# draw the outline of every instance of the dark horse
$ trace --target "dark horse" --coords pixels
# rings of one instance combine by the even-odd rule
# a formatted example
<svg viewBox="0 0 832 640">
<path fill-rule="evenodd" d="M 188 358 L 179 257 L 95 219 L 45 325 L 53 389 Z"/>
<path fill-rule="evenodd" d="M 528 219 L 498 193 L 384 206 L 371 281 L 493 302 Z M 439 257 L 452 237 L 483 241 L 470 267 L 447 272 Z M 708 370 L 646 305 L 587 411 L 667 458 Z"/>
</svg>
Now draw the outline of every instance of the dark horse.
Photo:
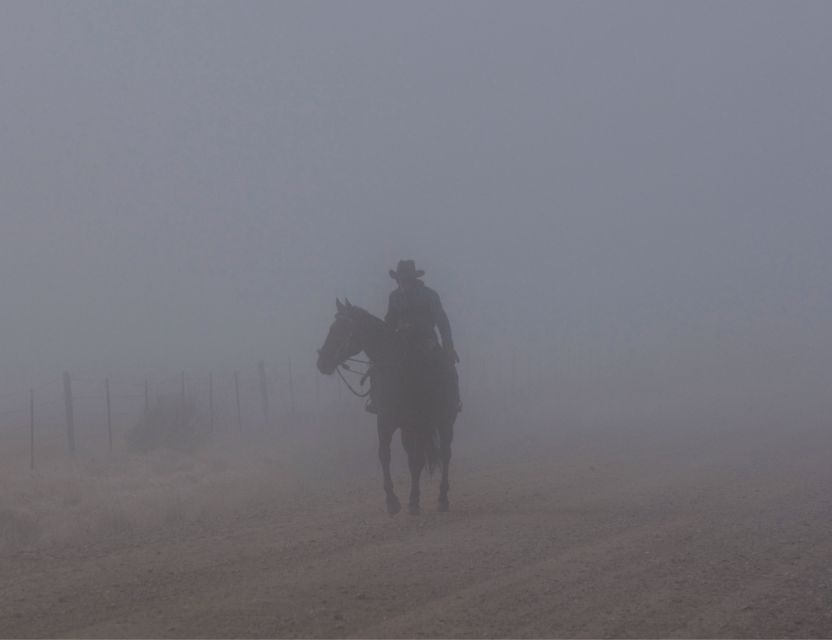
<svg viewBox="0 0 832 640">
<path fill-rule="evenodd" d="M 324 344 L 318 353 L 317 367 L 322 374 L 329 375 L 351 358 L 364 352 L 371 364 L 370 378 L 378 393 L 377 425 L 379 441 L 379 456 L 383 470 L 387 510 L 392 516 L 400 511 L 401 505 L 395 493 L 390 470 L 392 437 L 397 429 L 401 429 L 402 442 L 407 455 L 411 478 L 409 509 L 410 514 L 419 514 L 420 476 L 426 464 L 431 472 L 437 465 L 442 467 L 438 507 L 441 512 L 449 509 L 449 483 L 448 476 L 454 425 L 459 408 L 449 398 L 438 355 L 444 355 L 435 350 L 423 351 L 415 348 L 383 321 L 361 308 L 351 305 L 348 300 L 344 303 L 337 301 L 337 312 Z"/>
</svg>

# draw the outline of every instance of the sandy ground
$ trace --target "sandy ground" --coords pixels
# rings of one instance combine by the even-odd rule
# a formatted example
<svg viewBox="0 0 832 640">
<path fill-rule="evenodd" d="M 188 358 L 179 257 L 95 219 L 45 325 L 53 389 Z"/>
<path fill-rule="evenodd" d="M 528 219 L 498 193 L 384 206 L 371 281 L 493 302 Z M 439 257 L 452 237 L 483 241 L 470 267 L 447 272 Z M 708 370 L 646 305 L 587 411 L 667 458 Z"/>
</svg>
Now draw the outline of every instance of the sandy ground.
<svg viewBox="0 0 832 640">
<path fill-rule="evenodd" d="M 83 479 L 62 509 L 84 504 L 87 487 L 109 492 L 110 521 L 64 537 L 44 535 L 54 527 L 31 494 L 25 497 L 39 543 L 18 540 L 0 555 L 0 634 L 6 637 L 553 637 L 832 637 L 832 430 L 825 426 L 661 429 L 522 429 L 496 436 L 477 432 L 469 419 L 458 432 L 450 514 L 435 513 L 436 479 L 425 486 L 423 516 L 385 515 L 371 426 L 342 457 L 334 444 L 316 458 L 313 447 L 293 452 L 271 440 L 257 445 L 258 459 L 222 447 L 198 464 L 155 460 L 153 470 L 74 470 Z M 152 499 L 141 495 L 150 473 L 156 485 Z M 140 503 L 150 514 L 158 501 L 157 518 L 135 516 Z M 23 513 L 20 504 L 3 512 L 7 520 Z M 399 496 L 407 494 L 399 455 Z M 83 513 L 96 512 L 92 501 Z"/>
</svg>

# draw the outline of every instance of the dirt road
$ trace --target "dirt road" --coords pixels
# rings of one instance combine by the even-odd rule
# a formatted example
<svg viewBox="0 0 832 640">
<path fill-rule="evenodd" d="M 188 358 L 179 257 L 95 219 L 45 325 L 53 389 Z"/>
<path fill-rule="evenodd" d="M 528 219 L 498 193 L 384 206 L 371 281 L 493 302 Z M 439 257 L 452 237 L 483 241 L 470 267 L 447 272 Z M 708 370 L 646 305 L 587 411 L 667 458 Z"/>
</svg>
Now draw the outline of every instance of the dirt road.
<svg viewBox="0 0 832 640">
<path fill-rule="evenodd" d="M 527 434 L 496 449 L 476 445 L 473 434 L 459 435 L 450 514 L 432 511 L 436 482 L 426 488 L 424 515 L 386 517 L 377 473 L 369 468 L 351 481 L 318 484 L 289 501 L 253 503 L 206 522 L 148 530 L 128 541 L 107 539 L 87 544 L 8 554 L 0 560 L 0 631 L 3 636 L 168 637 L 333 637 L 519 637 L 558 636 L 587 637 L 832 637 L 832 430 L 820 427 L 797 430 L 778 428 L 710 430 Z"/>
</svg>

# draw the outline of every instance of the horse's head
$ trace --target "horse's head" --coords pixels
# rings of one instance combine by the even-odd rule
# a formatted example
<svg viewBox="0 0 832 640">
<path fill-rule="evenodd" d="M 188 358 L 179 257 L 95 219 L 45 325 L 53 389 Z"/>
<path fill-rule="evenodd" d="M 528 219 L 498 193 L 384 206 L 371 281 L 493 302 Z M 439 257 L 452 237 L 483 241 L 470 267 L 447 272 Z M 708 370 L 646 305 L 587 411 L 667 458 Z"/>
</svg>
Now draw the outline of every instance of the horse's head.
<svg viewBox="0 0 832 640">
<path fill-rule="evenodd" d="M 343 303 L 336 298 L 336 314 L 323 346 L 318 351 L 317 367 L 322 374 L 330 375 L 349 358 L 353 357 L 362 351 L 363 347 L 359 339 L 358 325 L 360 318 L 360 309 L 354 306 L 347 300 Z"/>
</svg>

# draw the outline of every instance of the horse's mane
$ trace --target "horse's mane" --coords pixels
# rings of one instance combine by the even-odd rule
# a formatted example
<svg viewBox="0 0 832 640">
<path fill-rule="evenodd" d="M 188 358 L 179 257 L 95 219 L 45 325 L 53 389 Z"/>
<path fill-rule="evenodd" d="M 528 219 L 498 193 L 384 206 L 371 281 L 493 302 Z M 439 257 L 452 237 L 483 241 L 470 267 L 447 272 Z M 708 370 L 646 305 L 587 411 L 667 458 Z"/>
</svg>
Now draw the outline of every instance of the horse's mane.
<svg viewBox="0 0 832 640">
<path fill-rule="evenodd" d="M 361 307 L 351 305 L 346 311 L 359 325 L 363 325 L 362 333 L 367 341 L 364 345 L 364 352 L 372 359 L 390 359 L 390 349 L 395 345 L 395 331 L 383 320 Z M 374 355 L 370 356 L 368 349 L 371 349 Z"/>
<path fill-rule="evenodd" d="M 379 327 L 386 327 L 387 325 L 385 321 L 371 313 L 365 309 L 356 305 L 352 305 L 351 310 L 354 313 L 356 313 L 361 316 L 365 320 Z"/>
</svg>

